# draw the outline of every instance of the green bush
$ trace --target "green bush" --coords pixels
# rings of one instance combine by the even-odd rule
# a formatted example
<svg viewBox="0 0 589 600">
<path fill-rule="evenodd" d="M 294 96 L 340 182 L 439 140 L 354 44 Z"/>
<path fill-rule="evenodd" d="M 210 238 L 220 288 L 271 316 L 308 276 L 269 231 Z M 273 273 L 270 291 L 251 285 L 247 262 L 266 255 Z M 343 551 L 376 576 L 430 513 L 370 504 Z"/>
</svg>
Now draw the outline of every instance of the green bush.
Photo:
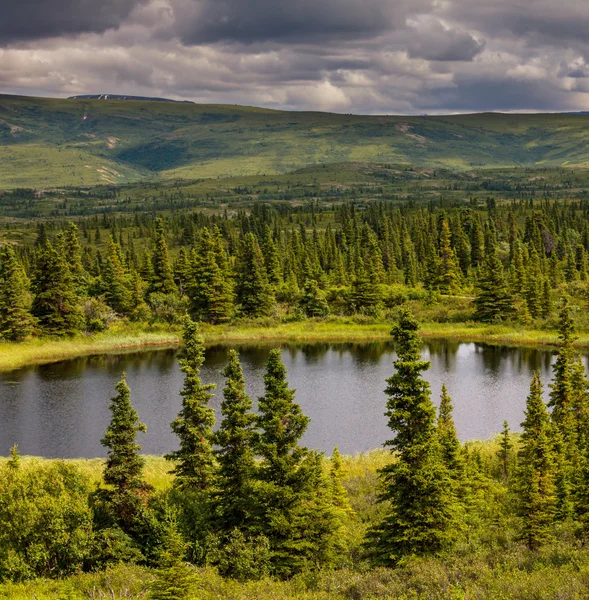
<svg viewBox="0 0 589 600">
<path fill-rule="evenodd" d="M 89 482 L 75 467 L 62 461 L 47 463 L 28 463 L 26 467 L 13 460 L 0 469 L 0 580 L 20 581 L 35 577 L 56 577 L 68 575 L 80 569 L 92 551 L 92 515 L 88 504 Z"/>
</svg>

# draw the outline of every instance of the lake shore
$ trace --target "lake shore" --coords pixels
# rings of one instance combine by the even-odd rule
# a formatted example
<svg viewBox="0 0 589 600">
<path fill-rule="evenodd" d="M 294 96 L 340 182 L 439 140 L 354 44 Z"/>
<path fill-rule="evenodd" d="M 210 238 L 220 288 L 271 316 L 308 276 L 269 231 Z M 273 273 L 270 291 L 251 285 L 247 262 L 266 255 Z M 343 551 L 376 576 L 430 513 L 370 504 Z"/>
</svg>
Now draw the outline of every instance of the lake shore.
<svg viewBox="0 0 589 600">
<path fill-rule="evenodd" d="M 82 335 L 65 339 L 52 339 L 38 338 L 19 343 L 0 343 L 0 370 L 5 371 L 32 365 L 46 364 L 88 355 L 121 353 L 129 351 L 146 351 L 157 348 L 173 348 L 179 345 L 181 338 L 180 327 L 173 327 L 152 329 L 128 326 L 115 328 L 95 335 Z M 203 325 L 202 331 L 207 344 L 228 343 L 247 343 L 330 342 L 366 342 L 390 339 L 391 322 L 365 324 L 343 319 L 338 320 L 294 322 L 269 326 L 257 325 L 238 326 L 234 325 Z M 443 339 L 460 342 L 479 342 L 517 346 L 554 346 L 557 340 L 556 332 L 536 330 L 504 325 L 499 326 L 468 323 L 425 323 L 421 324 L 420 336 L 431 339 Z M 581 334 L 574 344 L 579 348 L 589 348 L 589 334 Z"/>
</svg>

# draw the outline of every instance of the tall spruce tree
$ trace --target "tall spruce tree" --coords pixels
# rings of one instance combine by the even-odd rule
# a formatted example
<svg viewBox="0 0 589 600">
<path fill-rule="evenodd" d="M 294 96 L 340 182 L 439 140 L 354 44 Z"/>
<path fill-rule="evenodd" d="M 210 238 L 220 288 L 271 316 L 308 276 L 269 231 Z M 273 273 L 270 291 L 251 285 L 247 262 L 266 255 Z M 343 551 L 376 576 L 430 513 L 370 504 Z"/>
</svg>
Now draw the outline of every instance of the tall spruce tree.
<svg viewBox="0 0 589 600">
<path fill-rule="evenodd" d="M 462 479 L 464 467 L 460 443 L 457 434 L 453 418 L 453 410 L 452 401 L 447 391 L 445 384 L 443 383 L 436 427 L 436 433 L 441 447 L 442 459 L 450 472 L 451 477 L 458 481 Z"/>
<path fill-rule="evenodd" d="M 268 281 L 262 253 L 254 233 L 247 233 L 242 241 L 238 261 L 236 288 L 237 301 L 244 316 L 255 317 L 265 316 L 270 313 L 275 300 L 272 288 Z"/>
<path fill-rule="evenodd" d="M 82 260 L 82 249 L 78 237 L 78 228 L 75 224 L 70 222 L 65 233 L 65 243 L 66 259 L 68 263 L 74 284 L 76 292 L 79 296 L 83 296 L 87 295 L 88 289 L 88 275 L 84 268 Z"/>
<path fill-rule="evenodd" d="M 267 537 L 270 544 L 272 572 L 281 577 L 288 577 L 300 571 L 331 563 L 337 551 L 340 525 L 339 514 L 332 503 L 327 480 L 323 473 L 321 455 L 300 446 L 299 441 L 307 428 L 309 420 L 294 400 L 294 390 L 289 389 L 286 377 L 286 369 L 281 359 L 280 349 L 270 351 L 265 377 L 265 395 L 258 400 L 258 412 L 257 423 L 260 431 L 257 443 L 257 453 L 262 460 L 258 473 L 257 501 L 260 521 L 260 531 Z"/>
<path fill-rule="evenodd" d="M 447 219 L 443 218 L 441 224 L 441 228 L 439 236 L 438 267 L 437 287 L 440 292 L 444 294 L 450 294 L 456 292 L 460 286 L 460 272 L 458 262 L 454 250 L 451 245 L 451 235 L 449 225 Z"/>
<path fill-rule="evenodd" d="M 48 335 L 72 335 L 82 329 L 84 322 L 82 311 L 79 304 L 71 274 L 63 252 L 63 238 L 57 242 L 57 249 L 48 241 L 38 251 L 32 286 L 34 293 L 32 312 L 37 319 L 41 330 Z"/>
<path fill-rule="evenodd" d="M 552 410 L 551 415 L 553 426 L 554 446 L 557 453 L 557 467 L 556 479 L 558 502 L 558 515 L 562 520 L 572 516 L 574 509 L 574 491 L 576 474 L 580 459 L 579 449 L 577 443 L 577 427 L 575 409 L 576 396 L 579 391 L 575 383 L 575 370 L 576 354 L 573 347 L 574 337 L 574 324 L 568 298 L 564 297 L 560 306 L 558 327 L 559 335 L 558 355 L 553 367 L 553 377 L 548 405 Z"/>
<path fill-rule="evenodd" d="M 513 447 L 513 443 L 511 439 L 510 431 L 508 421 L 504 420 L 499 443 L 500 448 L 497 454 L 500 461 L 502 476 L 505 482 L 509 479 L 510 473 L 510 468 L 511 460 L 510 462 L 511 451 Z"/>
<path fill-rule="evenodd" d="M 216 449 L 215 454 L 219 466 L 218 470 L 213 504 L 215 509 L 216 530 L 228 533 L 235 528 L 243 530 L 252 526 L 252 488 L 256 467 L 254 456 L 255 425 L 256 417 L 252 410 L 252 402 L 245 390 L 245 380 L 236 350 L 230 350 L 228 364 L 223 373 L 226 378 L 226 384 L 223 391 L 224 399 L 221 405 L 222 422 L 215 436 Z"/>
<path fill-rule="evenodd" d="M 179 437 L 180 448 L 166 455 L 166 459 L 177 462 L 172 470 L 176 476 L 175 485 L 181 489 L 200 491 L 204 491 L 210 488 L 214 476 L 213 437 L 213 428 L 215 421 L 214 409 L 209 406 L 210 399 L 214 396 L 209 392 L 215 388 L 215 384 L 203 384 L 199 376 L 200 370 L 204 362 L 204 341 L 199 332 L 198 325 L 189 318 L 185 316 L 183 333 L 184 345 L 179 361 L 184 376 L 184 387 L 180 393 L 182 397 L 182 407 L 178 416 L 171 424 L 172 431 Z"/>
<path fill-rule="evenodd" d="M 126 533 L 132 536 L 135 532 L 138 520 L 141 516 L 146 503 L 146 493 L 150 488 L 143 480 L 144 459 L 139 455 L 140 447 L 136 438 L 138 432 L 146 432 L 146 426 L 139 421 L 138 414 L 131 404 L 130 393 L 124 372 L 121 380 L 115 387 L 117 394 L 111 400 L 109 408 L 112 414 L 110 423 L 101 442 L 108 450 L 103 476 L 104 481 L 110 488 L 101 491 L 101 495 L 107 506 L 108 511 L 118 526 Z"/>
<path fill-rule="evenodd" d="M 101 270 L 101 278 L 104 297 L 109 306 L 114 310 L 122 314 L 127 314 L 132 310 L 132 306 L 129 276 L 120 256 L 121 252 L 120 248 L 111 234 L 109 238 L 107 246 L 108 253 Z"/>
<path fill-rule="evenodd" d="M 479 321 L 487 323 L 493 323 L 505 320 L 511 317 L 514 311 L 513 301 L 508 289 L 507 283 L 504 276 L 503 267 L 493 245 L 482 266 L 479 274 L 478 285 L 478 291 L 474 301 L 475 309 L 474 318 Z"/>
<path fill-rule="evenodd" d="M 30 311 L 32 302 L 30 291 L 30 284 L 23 267 L 16 255 L 12 246 L 6 246 L 0 249 L 0 338 L 11 341 L 21 341 L 32 333 L 34 328 L 34 319 Z"/>
<path fill-rule="evenodd" d="M 187 289 L 190 299 L 190 308 L 192 316 L 198 320 L 213 323 L 220 323 L 229 320 L 233 311 L 233 299 L 232 282 L 229 273 L 219 263 L 215 242 L 207 228 L 202 231 L 198 244 L 197 249 L 193 251 L 191 259 L 192 267 L 191 281 L 187 284 Z"/>
<path fill-rule="evenodd" d="M 388 381 L 386 392 L 388 398 L 386 415 L 394 437 L 386 444 L 396 456 L 397 460 L 381 470 L 382 491 L 379 501 L 390 503 L 390 510 L 381 523 L 371 529 L 367 535 L 366 546 L 376 564 L 387 566 L 396 565 L 404 556 L 436 554 L 451 545 L 456 538 L 458 527 L 457 521 L 458 505 L 449 471 L 442 458 L 442 450 L 436 431 L 436 411 L 431 401 L 429 385 L 420 374 L 429 368 L 429 363 L 421 360 L 417 321 L 409 311 L 405 311 L 392 332 L 397 348 L 396 372 Z"/>
<path fill-rule="evenodd" d="M 532 551 L 548 540 L 550 528 L 554 521 L 556 510 L 556 485 L 555 462 L 551 432 L 550 418 L 542 397 L 542 385 L 540 376 L 537 372 L 532 380 L 526 405 L 525 418 L 522 424 L 523 430 L 519 462 L 518 485 L 522 523 L 521 537 Z"/>
<path fill-rule="evenodd" d="M 177 293 L 177 288 L 174 279 L 173 271 L 170 262 L 168 248 L 165 236 L 163 220 L 158 217 L 155 224 L 155 244 L 152 257 L 153 271 L 153 275 L 150 283 L 149 292 L 157 292 L 165 294 Z"/>
</svg>

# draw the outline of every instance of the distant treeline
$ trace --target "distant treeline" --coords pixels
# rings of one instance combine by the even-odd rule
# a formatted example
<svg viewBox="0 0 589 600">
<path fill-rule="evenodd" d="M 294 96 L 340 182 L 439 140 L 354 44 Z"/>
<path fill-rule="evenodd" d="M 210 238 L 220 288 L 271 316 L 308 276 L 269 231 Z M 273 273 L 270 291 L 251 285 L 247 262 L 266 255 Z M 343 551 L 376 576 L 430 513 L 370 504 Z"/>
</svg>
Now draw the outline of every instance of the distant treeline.
<svg viewBox="0 0 589 600">
<path fill-rule="evenodd" d="M 589 246 L 589 203 L 497 203 L 490 198 L 485 207 L 436 208 L 396 207 L 383 202 L 370 203 L 361 208 L 346 203 L 333 211 L 256 204 L 251 212 L 240 212 L 234 217 L 196 213 L 157 218 L 144 214 L 131 217 L 103 216 L 60 228 L 54 223 L 40 222 L 34 242 L 4 245 L 0 252 L 0 334 L 7 340 L 20 340 L 31 334 L 62 335 L 101 330 L 114 320 L 179 322 L 187 311 L 194 320 L 222 324 L 239 318 L 293 320 L 331 315 L 362 315 L 378 317 L 409 300 L 430 304 L 452 297 L 474 297 L 472 308 L 455 318 L 494 322 L 544 322 L 553 315 L 553 300 L 564 293 L 585 302 Z"/>
</svg>

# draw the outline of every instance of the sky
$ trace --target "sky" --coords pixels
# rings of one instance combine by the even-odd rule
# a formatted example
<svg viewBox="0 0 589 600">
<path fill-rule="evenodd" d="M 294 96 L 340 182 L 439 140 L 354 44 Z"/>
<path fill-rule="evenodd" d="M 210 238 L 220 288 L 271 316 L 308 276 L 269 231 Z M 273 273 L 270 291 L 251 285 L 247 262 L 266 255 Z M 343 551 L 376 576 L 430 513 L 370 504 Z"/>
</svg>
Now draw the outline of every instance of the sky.
<svg viewBox="0 0 589 600">
<path fill-rule="evenodd" d="M 0 93 L 63 97 L 90 92 L 155 96 L 209 103 L 243 104 L 294 110 L 311 110 L 374 114 L 432 114 L 489 111 L 589 111 L 589 0 L 256 0 L 0 0 Z"/>
</svg>

